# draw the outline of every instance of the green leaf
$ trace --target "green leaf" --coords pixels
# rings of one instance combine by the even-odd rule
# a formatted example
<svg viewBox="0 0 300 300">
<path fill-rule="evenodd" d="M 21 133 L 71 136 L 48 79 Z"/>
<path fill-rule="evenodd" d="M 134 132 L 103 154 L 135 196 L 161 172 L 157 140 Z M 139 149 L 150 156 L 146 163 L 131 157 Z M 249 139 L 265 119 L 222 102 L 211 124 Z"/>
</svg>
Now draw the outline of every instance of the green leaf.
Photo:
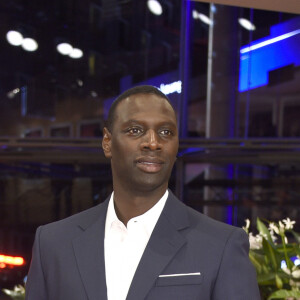
<svg viewBox="0 0 300 300">
<path fill-rule="evenodd" d="M 290 231 L 293 235 L 295 238 L 298 244 L 299 242 L 300 244 L 300 235 L 296 232 L 294 230 L 290 230 Z"/>
<path fill-rule="evenodd" d="M 255 258 L 258 262 L 262 264 L 264 261 L 264 254 L 265 256 L 263 249 L 260 250 L 262 250 L 261 252 L 257 252 L 257 250 L 255 249 L 250 249 L 249 253 L 254 257 L 255 257 Z"/>
<path fill-rule="evenodd" d="M 275 276 L 275 280 L 277 288 L 280 289 L 283 287 L 283 282 L 279 275 L 277 273 Z"/>
<path fill-rule="evenodd" d="M 256 256 L 254 252 L 253 254 L 250 250 L 249 255 L 250 261 L 251 261 L 255 268 L 258 274 L 262 272 L 262 262 L 260 261 L 259 260 L 257 256 L 257 254 Z"/>
<path fill-rule="evenodd" d="M 281 289 L 271 294 L 268 298 L 268 300 L 275 299 L 285 299 L 289 297 L 299 298 L 300 296 L 300 291 L 292 290 L 287 290 Z"/>
<path fill-rule="evenodd" d="M 263 243 L 262 241 L 263 248 L 270 264 L 271 264 L 272 269 L 275 271 L 277 271 L 280 265 L 280 256 L 277 252 L 272 246 L 271 243 L 264 238 L 263 239 Z"/>
<path fill-rule="evenodd" d="M 275 249 L 280 253 L 284 254 L 285 252 L 286 251 L 289 256 L 293 256 L 297 254 L 298 247 L 295 243 L 294 245 L 292 244 L 287 244 L 285 250 L 284 247 L 281 245 L 276 246 L 278 245 L 276 245 Z"/>
<path fill-rule="evenodd" d="M 274 244 L 269 231 L 265 224 L 257 217 L 257 228 L 259 232 L 262 236 L 266 236 L 268 241 L 270 242 L 273 247 L 274 245 Z"/>
<path fill-rule="evenodd" d="M 265 274 L 270 273 L 270 269 L 272 268 L 267 268 L 269 267 L 264 264 L 262 265 L 263 271 Z"/>
<path fill-rule="evenodd" d="M 276 272 L 270 272 L 266 274 L 261 274 L 257 276 L 257 281 L 260 286 L 265 285 L 274 285 L 275 275 L 276 277 Z"/>
<path fill-rule="evenodd" d="M 269 273 L 261 274 L 257 275 L 257 281 L 260 287 L 267 286 L 273 286 L 275 289 L 276 277 L 276 276 L 280 277 L 280 279 L 282 282 L 282 284 L 288 284 L 289 282 L 290 277 L 286 274 L 283 272 L 267 272 Z"/>
<path fill-rule="evenodd" d="M 299 256 L 300 256 L 300 248 L 296 247 L 298 248 L 295 247 L 295 254 Z"/>
</svg>

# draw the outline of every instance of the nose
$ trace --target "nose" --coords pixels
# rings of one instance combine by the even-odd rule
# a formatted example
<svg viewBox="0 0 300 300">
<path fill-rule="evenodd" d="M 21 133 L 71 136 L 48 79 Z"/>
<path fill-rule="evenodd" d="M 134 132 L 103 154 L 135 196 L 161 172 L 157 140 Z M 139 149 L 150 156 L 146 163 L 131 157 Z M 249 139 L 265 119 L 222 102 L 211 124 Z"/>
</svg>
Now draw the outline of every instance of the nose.
<svg viewBox="0 0 300 300">
<path fill-rule="evenodd" d="M 162 146 L 160 142 L 160 138 L 158 134 L 152 129 L 149 129 L 143 140 L 141 144 L 141 149 L 144 150 L 149 150 L 153 151 L 157 150 L 161 150 Z"/>
</svg>

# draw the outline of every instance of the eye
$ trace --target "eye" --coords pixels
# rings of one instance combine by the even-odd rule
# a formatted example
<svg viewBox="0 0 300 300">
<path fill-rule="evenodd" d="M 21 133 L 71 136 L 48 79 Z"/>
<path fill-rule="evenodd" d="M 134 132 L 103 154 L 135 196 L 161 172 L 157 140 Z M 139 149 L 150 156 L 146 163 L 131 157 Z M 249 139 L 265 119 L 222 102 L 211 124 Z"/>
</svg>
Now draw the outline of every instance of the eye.
<svg viewBox="0 0 300 300">
<path fill-rule="evenodd" d="M 142 133 L 143 132 L 141 128 L 135 127 L 131 127 L 133 128 L 129 128 L 127 131 L 128 134 L 133 135 L 138 135 Z"/>
<path fill-rule="evenodd" d="M 161 135 L 165 136 L 169 136 L 173 135 L 172 131 L 171 131 L 167 129 L 163 129 L 165 130 L 161 130 L 160 133 Z"/>
</svg>

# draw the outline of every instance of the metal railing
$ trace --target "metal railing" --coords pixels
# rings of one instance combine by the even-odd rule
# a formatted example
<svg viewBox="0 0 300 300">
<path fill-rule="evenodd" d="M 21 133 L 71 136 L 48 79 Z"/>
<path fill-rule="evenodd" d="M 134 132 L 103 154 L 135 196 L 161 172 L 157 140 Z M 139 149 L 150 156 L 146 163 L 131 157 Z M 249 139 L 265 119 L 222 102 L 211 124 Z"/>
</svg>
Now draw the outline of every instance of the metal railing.
<svg viewBox="0 0 300 300">
<path fill-rule="evenodd" d="M 296 139 L 283 138 L 227 139 L 213 139 L 190 138 L 180 140 L 179 154 L 179 158 L 186 162 L 232 163 L 260 163 L 258 162 L 271 163 L 300 162 L 300 138 Z M 103 154 L 101 146 L 101 139 L 93 138 L 32 138 L 2 137 L 0 140 L 0 161 L 39 161 L 62 163 L 89 163 L 108 163 Z"/>
</svg>

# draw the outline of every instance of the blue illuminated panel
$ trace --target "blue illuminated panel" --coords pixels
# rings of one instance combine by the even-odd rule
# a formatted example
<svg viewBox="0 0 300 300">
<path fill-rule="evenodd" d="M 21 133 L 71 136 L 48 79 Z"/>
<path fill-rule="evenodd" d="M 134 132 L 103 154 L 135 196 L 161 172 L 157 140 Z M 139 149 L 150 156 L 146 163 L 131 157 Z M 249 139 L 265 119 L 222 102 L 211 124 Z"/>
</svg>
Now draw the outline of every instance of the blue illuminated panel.
<svg viewBox="0 0 300 300">
<path fill-rule="evenodd" d="M 270 36 L 255 41 L 249 45 L 244 46 L 240 50 L 239 90 L 241 92 L 269 84 L 268 83 L 268 72 L 289 65 L 300 66 L 300 17 L 272 26 L 270 30 Z"/>
</svg>

